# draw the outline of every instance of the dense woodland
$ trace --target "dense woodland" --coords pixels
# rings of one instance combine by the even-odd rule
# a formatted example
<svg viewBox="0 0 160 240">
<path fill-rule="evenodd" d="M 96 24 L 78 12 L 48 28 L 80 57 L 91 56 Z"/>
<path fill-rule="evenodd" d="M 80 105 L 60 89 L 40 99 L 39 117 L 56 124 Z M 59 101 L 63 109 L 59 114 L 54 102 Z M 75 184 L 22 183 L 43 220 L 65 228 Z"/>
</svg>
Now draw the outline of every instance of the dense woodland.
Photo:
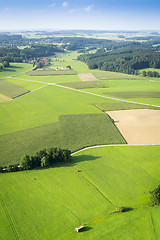
<svg viewBox="0 0 160 240">
<path fill-rule="evenodd" d="M 22 49 L 17 48 L 19 47 L 13 46 L 0 47 L 0 58 L 2 62 L 6 61 L 11 62 L 22 62 L 31 59 L 39 57 L 45 57 L 53 55 L 55 55 L 56 52 L 62 52 L 64 51 L 60 48 L 54 45 L 49 44 L 47 45 L 33 45 L 29 47 Z"/>
<path fill-rule="evenodd" d="M 129 74 L 136 74 L 138 69 L 151 68 L 155 68 L 159 69 L 160 67 L 160 53 L 147 48 L 124 48 L 113 51 L 106 52 L 105 50 L 101 51 L 98 51 L 94 54 L 89 54 L 79 55 L 78 60 L 82 61 L 88 64 L 89 68 L 92 69 L 98 69 L 102 70 L 107 71 L 121 72 Z"/>
</svg>

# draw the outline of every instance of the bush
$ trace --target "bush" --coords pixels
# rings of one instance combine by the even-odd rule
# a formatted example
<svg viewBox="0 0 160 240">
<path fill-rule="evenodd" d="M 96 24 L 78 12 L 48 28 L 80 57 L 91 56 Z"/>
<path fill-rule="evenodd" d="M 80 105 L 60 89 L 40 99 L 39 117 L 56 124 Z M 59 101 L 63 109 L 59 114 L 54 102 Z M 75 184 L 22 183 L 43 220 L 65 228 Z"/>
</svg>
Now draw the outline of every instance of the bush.
<svg viewBox="0 0 160 240">
<path fill-rule="evenodd" d="M 125 210 L 125 208 L 121 206 L 117 206 L 116 208 L 116 212 L 124 212 Z"/>
<path fill-rule="evenodd" d="M 153 205 L 160 205 L 160 184 L 157 188 L 152 191 L 150 191 L 150 198 Z"/>
</svg>

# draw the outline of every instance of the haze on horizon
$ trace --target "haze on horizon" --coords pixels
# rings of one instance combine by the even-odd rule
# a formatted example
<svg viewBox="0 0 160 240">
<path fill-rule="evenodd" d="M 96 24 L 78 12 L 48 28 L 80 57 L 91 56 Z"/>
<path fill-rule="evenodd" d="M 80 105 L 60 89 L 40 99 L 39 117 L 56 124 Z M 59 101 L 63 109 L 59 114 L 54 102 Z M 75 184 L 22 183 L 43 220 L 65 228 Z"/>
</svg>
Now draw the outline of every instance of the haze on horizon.
<svg viewBox="0 0 160 240">
<path fill-rule="evenodd" d="M 8 0 L 1 2 L 0 17 L 1 26 L 0 27 L 0 31 L 24 30 L 49 29 L 64 29 L 103 30 L 154 30 L 160 30 L 160 13 L 159 15 L 160 7 L 160 1 L 158 0 L 120 0 L 83 0 L 79 1 L 75 0 L 27 0 L 22 1 L 20 0 Z"/>
</svg>

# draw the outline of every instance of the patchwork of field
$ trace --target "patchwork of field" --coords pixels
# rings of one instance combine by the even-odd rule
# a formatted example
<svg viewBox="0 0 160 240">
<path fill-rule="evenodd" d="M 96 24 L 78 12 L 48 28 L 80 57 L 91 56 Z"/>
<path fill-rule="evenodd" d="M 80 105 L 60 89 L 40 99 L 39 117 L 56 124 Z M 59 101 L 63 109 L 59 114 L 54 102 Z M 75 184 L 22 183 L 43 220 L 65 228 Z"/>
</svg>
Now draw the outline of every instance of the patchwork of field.
<svg viewBox="0 0 160 240">
<path fill-rule="evenodd" d="M 4 72 L 0 72 L 0 79 L 5 77 L 14 76 L 0 80 L 4 85 L 5 93 L 0 91 L 0 101 L 5 101 L 5 97 L 12 98 L 16 88 L 30 93 L 0 104 L 0 166 L 16 163 L 25 154 L 32 154 L 41 149 L 55 146 L 69 149 L 73 152 L 86 147 L 96 146 L 73 154 L 71 163 L 59 165 L 46 169 L 41 169 L 12 173 L 0 174 L 0 235 L 3 240 L 14 239 L 28 240 L 51 239 L 63 240 L 88 239 L 106 239 L 115 240 L 119 239 L 136 240 L 160 239 L 159 223 L 159 207 L 151 207 L 149 192 L 160 184 L 160 145 L 134 146 L 127 146 L 125 139 L 130 144 L 132 139 L 138 141 L 137 132 L 140 136 L 140 143 L 159 144 L 160 114 L 160 84 L 149 80 L 140 76 L 136 76 L 119 73 L 104 72 L 99 70 L 89 70 L 86 64 L 76 60 L 77 52 L 72 53 L 60 54 L 54 58 L 51 67 L 60 69 L 69 66 L 79 75 L 42 75 L 50 70 L 39 71 L 38 75 L 34 75 L 35 71 L 24 73 L 33 67 L 28 64 L 12 64 L 11 68 Z M 80 225 L 85 225 L 84 233 L 76 233 L 74 228 Z M 114 212 L 119 205 L 125 207 L 126 212 L 120 213 Z M 128 129 L 127 135 L 120 129 L 118 124 L 124 122 L 123 127 Z M 114 119 L 115 110 L 122 110 L 118 116 Z M 108 145 L 100 148 L 96 145 Z M 107 115 L 104 111 L 109 111 Z"/>
<path fill-rule="evenodd" d="M 6 79 L 6 81 L 21 87 L 27 89 L 25 90 L 32 91 L 38 89 L 41 87 L 46 85 L 48 83 L 43 82 L 45 83 L 30 81 L 26 81 L 16 78 L 10 78 Z"/>
<path fill-rule="evenodd" d="M 42 170 L 37 170 L 3 174 L 0 175 L 0 182 L 1 186 L 0 193 L 0 209 L 1 239 L 8 239 L 84 239 L 111 239 L 115 240 L 120 239 L 155 239 L 160 237 L 159 224 L 159 207 L 146 207 L 150 204 L 149 191 L 156 187 L 160 180 L 159 174 L 160 168 L 160 164 L 156 164 L 160 161 L 160 155 L 159 146 L 114 146 L 84 150 L 72 157 L 72 163 L 61 166 L 57 165 L 53 168 Z M 129 211 L 122 213 L 115 213 L 116 206 L 124 206 Z M 81 233 L 76 233 L 74 228 L 82 224 L 85 225 L 85 231 Z"/>
<path fill-rule="evenodd" d="M 12 98 L 16 97 L 20 95 L 22 95 L 28 92 L 28 90 L 17 85 L 13 83 L 9 82 L 5 81 L 7 80 L 1 80 L 0 78 L 0 93 L 3 93 L 1 94 L 8 96 L 6 97 Z"/>
<path fill-rule="evenodd" d="M 25 130 L 3 135 L 0 135 L 0 165 L 4 166 L 10 163 L 17 163 L 24 154 L 28 154 L 32 155 L 38 150 L 40 150 L 46 147 L 51 147 L 55 146 L 69 149 L 73 151 L 89 146 L 101 144 L 126 144 L 124 139 L 116 127 L 113 122 L 107 114 L 76 114 L 74 115 L 64 115 L 60 116 L 60 120 L 57 122 L 42 126 L 28 129 Z"/>
<path fill-rule="evenodd" d="M 107 112 L 114 121 L 120 131 L 126 140 L 128 144 L 160 144 L 160 111 L 158 110 L 139 109 L 137 110 L 113 111 Z"/>
</svg>

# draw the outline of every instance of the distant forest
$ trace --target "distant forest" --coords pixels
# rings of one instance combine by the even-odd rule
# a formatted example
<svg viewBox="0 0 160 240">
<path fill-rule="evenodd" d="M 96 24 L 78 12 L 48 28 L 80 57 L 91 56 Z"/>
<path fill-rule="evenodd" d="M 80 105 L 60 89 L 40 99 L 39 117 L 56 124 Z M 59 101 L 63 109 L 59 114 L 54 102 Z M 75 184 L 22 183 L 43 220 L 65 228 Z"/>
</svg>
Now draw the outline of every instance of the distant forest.
<svg viewBox="0 0 160 240">
<path fill-rule="evenodd" d="M 56 36 L 54 37 L 49 35 L 49 33 L 45 33 L 46 36 L 31 38 L 26 38 L 19 34 L 9 34 L 0 34 L 0 61 L 3 65 L 12 62 L 21 62 L 30 60 L 34 58 L 47 57 L 53 56 L 56 52 L 73 51 L 83 54 L 78 57 L 78 60 L 82 61 L 88 64 L 90 69 L 98 69 L 110 71 L 121 72 L 131 74 L 137 74 L 138 69 L 149 68 L 160 68 L 160 36 L 135 37 L 128 39 L 129 41 L 124 40 L 124 35 L 119 35 L 122 37 L 122 41 L 116 41 L 104 39 L 77 37 Z M 90 53 L 91 49 L 95 51 L 95 53 Z M 21 45 L 24 48 L 20 48 Z"/>
<path fill-rule="evenodd" d="M 98 51 L 94 54 L 89 54 L 79 55 L 78 60 L 82 61 L 88 64 L 89 69 L 98 69 L 106 71 L 110 71 L 119 72 L 130 74 L 136 74 L 136 71 L 140 69 L 147 68 L 154 68 L 159 69 L 160 67 L 160 52 L 156 52 L 151 49 L 147 48 L 124 48 L 116 50 L 107 52 L 104 50 Z"/>
</svg>

